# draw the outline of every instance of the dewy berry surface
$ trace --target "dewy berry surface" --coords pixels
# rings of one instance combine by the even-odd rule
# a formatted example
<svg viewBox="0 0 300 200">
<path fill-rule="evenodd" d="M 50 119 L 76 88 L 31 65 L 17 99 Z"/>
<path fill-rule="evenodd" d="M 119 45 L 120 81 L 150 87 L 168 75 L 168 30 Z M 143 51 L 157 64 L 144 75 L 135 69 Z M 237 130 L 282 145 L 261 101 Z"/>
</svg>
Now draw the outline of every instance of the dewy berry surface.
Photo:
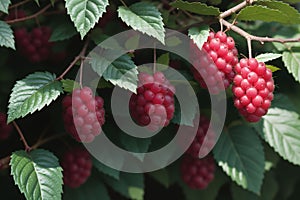
<svg viewBox="0 0 300 200">
<path fill-rule="evenodd" d="M 245 117 L 248 122 L 258 122 L 265 113 L 266 115 L 273 99 L 274 83 L 272 76 L 272 71 L 266 67 L 263 62 L 259 62 L 253 58 L 249 59 L 241 59 L 239 63 L 235 66 L 235 70 L 236 74 L 233 81 L 233 85 L 232 89 L 234 96 L 234 106 L 238 109 L 240 114 Z"/>
<path fill-rule="evenodd" d="M 129 106 L 130 113 L 132 117 L 139 125 L 146 126 L 151 131 L 157 131 L 161 127 L 167 126 L 173 117 L 175 109 L 174 104 L 174 99 L 175 87 L 171 85 L 164 75 L 164 74 L 160 72 L 156 72 L 153 76 L 149 74 L 143 73 L 139 73 L 139 85 L 137 90 L 137 94 L 133 94 L 130 99 Z"/>
<path fill-rule="evenodd" d="M 17 50 L 32 63 L 38 63 L 43 61 L 47 61 L 51 54 L 51 50 L 52 44 L 49 40 L 52 32 L 50 28 L 45 26 L 43 27 L 39 27 L 35 28 L 30 32 L 28 31 L 24 28 L 20 28 L 14 31 L 14 35 L 16 40 Z"/>
<path fill-rule="evenodd" d="M 65 185 L 72 188 L 76 188 L 86 182 L 86 181 L 89 177 L 91 175 L 92 163 L 91 157 L 87 150 L 84 149 L 79 147 L 76 147 L 65 152 L 62 159 L 61 163 L 63 170 L 63 177 L 64 185 Z"/>
<path fill-rule="evenodd" d="M 82 142 L 93 142 L 94 138 L 102 132 L 102 126 L 105 122 L 105 111 L 103 107 L 104 106 L 104 102 L 102 98 L 98 96 L 94 96 L 92 90 L 88 87 L 84 87 L 81 89 L 75 89 L 72 94 L 68 95 L 64 98 L 62 102 L 63 110 L 63 115 L 64 125 L 67 132 L 73 136 L 77 141 Z"/>
<path fill-rule="evenodd" d="M 7 124 L 7 115 L 4 113 L 0 112 L 0 140 L 4 140 L 8 138 L 10 135 L 13 129 L 12 125 L 11 124 Z"/>
<path fill-rule="evenodd" d="M 215 168 L 215 162 L 212 156 L 209 155 L 201 159 L 197 158 L 195 158 L 187 154 L 185 154 L 182 159 L 180 168 L 181 176 L 182 179 L 190 188 L 195 189 L 201 189 L 199 190 L 205 189 L 214 178 Z"/>
<path fill-rule="evenodd" d="M 220 31 L 216 33 L 212 32 L 211 31 L 207 41 L 204 44 L 202 48 L 206 53 L 202 53 L 193 41 L 191 41 L 191 57 L 192 63 L 194 67 L 191 68 L 195 79 L 199 82 L 200 86 L 204 88 L 209 88 L 212 94 L 218 94 L 222 90 L 228 88 L 232 82 L 234 77 L 234 73 L 233 68 L 238 62 L 238 57 L 237 59 L 238 52 L 235 47 L 235 43 L 233 38 L 229 37 L 223 32 Z"/>
</svg>

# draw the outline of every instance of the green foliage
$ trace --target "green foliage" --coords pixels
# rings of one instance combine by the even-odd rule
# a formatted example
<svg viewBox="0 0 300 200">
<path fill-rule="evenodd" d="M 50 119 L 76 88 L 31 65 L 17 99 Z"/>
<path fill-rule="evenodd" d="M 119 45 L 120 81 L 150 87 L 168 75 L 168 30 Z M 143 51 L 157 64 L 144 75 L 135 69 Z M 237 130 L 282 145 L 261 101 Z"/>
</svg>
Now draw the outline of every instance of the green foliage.
<svg viewBox="0 0 300 200">
<path fill-rule="evenodd" d="M 2 46 L 10 48 L 15 49 L 15 43 L 12 29 L 10 27 L 6 22 L 2 21 L 0 21 L 0 46 Z"/>
<path fill-rule="evenodd" d="M 263 120 L 258 123 L 256 127 L 257 131 L 261 134 L 262 138 L 274 148 L 276 152 L 277 152 L 285 159 L 294 164 L 300 165 L 299 153 L 300 149 L 300 121 L 299 116 L 297 113 L 280 108 L 276 108 L 276 104 L 275 107 L 270 109 L 269 110 L 267 115 L 263 117 Z"/>
<path fill-rule="evenodd" d="M 59 19 L 61 20 L 55 21 L 54 29 L 50 38 L 50 41 L 53 42 L 58 41 L 62 41 L 68 39 L 72 37 L 77 33 L 75 28 L 74 27 L 70 22 L 69 24 L 69 20 Z"/>
<path fill-rule="evenodd" d="M 109 5 L 108 0 L 83 0 L 85 1 L 79 0 L 64 0 L 66 1 L 66 5 L 67 11 L 77 30 L 80 34 L 81 35 L 81 39 L 83 39 L 85 35 L 89 32 L 89 30 L 93 28 L 98 21 L 102 16 L 105 11 L 106 7 Z"/>
<path fill-rule="evenodd" d="M 171 6 L 197 14 L 202 15 L 206 15 L 217 16 L 221 13 L 220 12 L 219 8 L 211 6 L 207 6 L 206 4 L 199 2 L 189 2 L 180 0 L 176 0 L 176 1 L 171 3 Z"/>
<path fill-rule="evenodd" d="M 206 42 L 209 35 L 209 27 L 207 26 L 203 26 L 196 28 L 197 27 L 190 28 L 189 31 L 188 36 L 189 34 L 189 36 L 198 47 L 201 50 L 204 43 Z"/>
<path fill-rule="evenodd" d="M 114 61 L 111 63 L 106 59 L 96 54 L 93 54 L 90 63 L 93 69 L 98 75 L 102 77 L 106 80 L 111 82 L 112 84 L 117 85 L 122 88 L 124 88 L 136 93 L 137 83 L 138 77 L 137 79 L 138 70 L 137 72 L 137 67 L 128 55 L 124 55 L 118 58 Z"/>
<path fill-rule="evenodd" d="M 55 79 L 55 75 L 48 72 L 36 72 L 29 75 L 25 78 L 21 80 L 17 81 L 12 90 L 9 101 L 8 110 L 8 123 L 20 117 L 24 117 L 30 113 L 41 110 L 43 107 L 47 106 L 59 96 L 63 92 L 62 87 L 60 82 Z"/>
<path fill-rule="evenodd" d="M 74 89 L 79 88 L 80 88 L 80 84 L 79 83 L 74 81 L 74 80 L 67 79 L 63 79 L 62 81 L 61 79 L 62 87 L 64 92 L 71 93 Z"/>
<path fill-rule="evenodd" d="M 300 52 L 291 52 L 293 51 L 287 52 L 287 51 L 283 53 L 283 57 L 282 59 L 284 63 L 286 68 L 288 69 L 289 73 L 291 73 L 295 79 L 296 81 L 300 82 Z"/>
<path fill-rule="evenodd" d="M 8 8 L 11 2 L 10 0 L 1 0 L 0 3 L 0 11 L 6 13 L 8 13 Z"/>
<path fill-rule="evenodd" d="M 282 54 L 274 53 L 263 53 L 265 54 L 261 54 L 255 57 L 256 58 L 258 62 L 266 62 L 274 60 L 278 58 L 282 57 Z"/>
<path fill-rule="evenodd" d="M 149 175 L 154 179 L 159 182 L 159 183 L 167 188 L 170 186 L 170 174 L 168 170 L 164 168 L 153 172 L 148 173 L 148 175 Z"/>
<path fill-rule="evenodd" d="M 120 6 L 118 10 L 119 17 L 129 26 L 136 30 L 158 39 L 161 43 L 165 44 L 165 33 L 163 20 L 161 16 L 161 14 L 156 7 L 151 4 L 144 2 L 140 2 L 134 4 L 129 7 Z"/>
<path fill-rule="evenodd" d="M 103 177 L 105 183 L 107 184 L 116 191 L 125 197 L 135 200 L 139 200 L 143 199 L 144 191 L 144 178 L 143 174 L 135 174 L 125 173 L 121 173 L 120 176 L 120 180 L 116 180 L 106 176 Z"/>
<path fill-rule="evenodd" d="M 281 70 L 281 69 L 272 65 L 267 65 L 265 66 L 273 72 L 275 72 Z"/>
<path fill-rule="evenodd" d="M 17 151 L 12 154 L 10 163 L 11 169 L 11 173 L 13 176 L 15 182 L 18 186 L 20 190 L 25 196 L 27 200 L 44 200 L 48 199 L 59 200 L 61 199 L 62 187 L 62 169 L 59 165 L 58 160 L 52 153 L 46 150 L 41 149 L 37 149 L 32 151 L 28 153 L 24 151 Z"/>
<path fill-rule="evenodd" d="M 119 180 L 120 175 L 120 171 L 113 169 L 105 165 L 99 161 L 97 159 L 93 158 L 93 164 L 99 171 L 116 179 L 117 180 Z"/>
<path fill-rule="evenodd" d="M 259 138 L 251 128 L 247 126 L 240 125 L 238 126 L 231 127 L 228 131 L 224 131 L 221 135 L 216 145 L 213 150 L 215 158 L 217 162 L 231 179 L 244 188 L 257 194 L 260 194 L 260 191 L 263 180 L 264 174 L 265 159 L 262 145 Z"/>
<path fill-rule="evenodd" d="M 103 200 L 109 200 L 111 199 L 105 186 L 99 176 L 96 176 L 96 174 L 93 174 L 85 183 L 78 188 L 74 189 L 68 188 L 68 186 L 65 190 L 63 197 L 64 200 L 95 200 L 95 198 Z"/>
</svg>

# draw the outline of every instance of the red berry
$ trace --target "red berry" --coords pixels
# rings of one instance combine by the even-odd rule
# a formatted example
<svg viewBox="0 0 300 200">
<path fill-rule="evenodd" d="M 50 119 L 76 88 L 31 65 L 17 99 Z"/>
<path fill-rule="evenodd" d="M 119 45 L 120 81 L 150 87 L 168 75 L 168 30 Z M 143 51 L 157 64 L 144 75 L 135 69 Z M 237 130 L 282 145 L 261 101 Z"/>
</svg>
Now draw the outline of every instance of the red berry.
<svg viewBox="0 0 300 200">
<path fill-rule="evenodd" d="M 207 41 L 204 43 L 203 48 L 206 53 L 202 53 L 195 44 L 191 41 L 191 58 L 194 66 L 192 70 L 194 77 L 199 83 L 201 87 L 205 88 L 209 87 L 211 92 L 215 94 L 219 93 L 222 88 L 227 89 L 233 80 L 234 76 L 233 68 L 238 62 L 237 54 L 238 54 L 233 38 L 229 37 L 223 32 L 219 32 L 216 33 L 210 32 L 210 36 L 209 36 Z M 207 59 L 208 56 L 211 59 Z"/>
<path fill-rule="evenodd" d="M 184 156 L 181 161 L 181 165 L 180 168 L 182 180 L 191 188 L 194 189 L 198 189 L 202 190 L 205 189 L 214 178 L 215 168 L 215 164 L 214 160 L 211 155 L 201 159 L 192 157 L 189 155 L 184 155 Z"/>
<path fill-rule="evenodd" d="M 1 112 L 0 113 L 0 141 L 3 140 L 7 139 L 10 135 L 13 129 L 12 125 L 11 124 L 7 124 L 7 115 Z"/>
<path fill-rule="evenodd" d="M 267 113 L 267 111 L 271 105 L 271 101 L 273 100 L 274 82 L 272 78 L 272 72 L 268 69 L 266 67 L 264 63 L 260 62 L 253 58 L 249 59 L 241 59 L 239 64 L 235 66 L 236 75 L 234 79 L 234 85 L 232 89 L 234 96 L 234 103 L 235 107 L 239 110 L 240 114 L 245 117 L 246 120 L 250 122 L 255 122 L 259 121 L 261 117 Z M 243 95 L 239 88 L 240 88 L 244 91 Z"/>
<path fill-rule="evenodd" d="M 69 95 L 64 98 L 62 103 L 63 109 L 63 113 L 64 125 L 67 132 L 75 139 L 80 142 L 92 142 L 95 136 L 99 135 L 102 131 L 101 127 L 105 121 L 104 114 L 105 116 L 105 111 L 103 107 L 104 103 L 102 98 L 98 96 L 93 97 L 93 93 L 91 89 L 87 87 L 80 89 L 75 89 L 72 94 Z"/>
<path fill-rule="evenodd" d="M 63 170 L 63 177 L 64 185 L 65 185 L 72 188 L 76 188 L 85 183 L 91 174 L 92 164 L 92 162 L 90 154 L 85 149 L 77 147 L 78 148 L 71 149 L 65 152 L 62 159 L 61 163 Z"/>
<path fill-rule="evenodd" d="M 139 86 L 137 90 L 137 94 L 133 94 L 130 99 L 129 107 L 132 118 L 140 125 L 145 126 L 151 131 L 155 131 L 162 127 L 167 126 L 169 122 L 173 117 L 175 109 L 174 104 L 174 97 L 175 87 L 171 85 L 167 79 L 165 78 L 164 74 L 160 72 L 156 72 L 153 76 L 145 73 L 139 73 Z"/>
</svg>

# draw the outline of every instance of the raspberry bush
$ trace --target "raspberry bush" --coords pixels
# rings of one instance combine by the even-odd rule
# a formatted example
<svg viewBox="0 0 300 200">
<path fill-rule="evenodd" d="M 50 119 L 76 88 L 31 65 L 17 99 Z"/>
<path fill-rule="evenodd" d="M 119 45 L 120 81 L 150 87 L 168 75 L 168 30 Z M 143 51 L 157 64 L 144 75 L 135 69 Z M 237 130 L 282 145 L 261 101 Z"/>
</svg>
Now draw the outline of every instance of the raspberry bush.
<svg viewBox="0 0 300 200">
<path fill-rule="evenodd" d="M 185 0 L 140 1 L 124 0 L 81 1 L 65 0 L 0 0 L 0 82 L 2 86 L 0 92 L 0 191 L 4 199 L 56 200 L 133 199 L 175 199 L 186 200 L 203 199 L 207 200 L 234 199 L 294 200 L 299 198 L 300 132 L 299 106 L 300 54 L 299 48 L 300 0 L 203 0 L 199 1 Z M 128 165 L 145 173 L 129 173 Z M 155 134 L 146 138 L 143 132 Z M 224 120 L 219 111 L 223 111 L 226 115 Z M 155 154 L 155 161 L 149 158 Z M 166 148 L 168 152 L 159 151 Z"/>
</svg>

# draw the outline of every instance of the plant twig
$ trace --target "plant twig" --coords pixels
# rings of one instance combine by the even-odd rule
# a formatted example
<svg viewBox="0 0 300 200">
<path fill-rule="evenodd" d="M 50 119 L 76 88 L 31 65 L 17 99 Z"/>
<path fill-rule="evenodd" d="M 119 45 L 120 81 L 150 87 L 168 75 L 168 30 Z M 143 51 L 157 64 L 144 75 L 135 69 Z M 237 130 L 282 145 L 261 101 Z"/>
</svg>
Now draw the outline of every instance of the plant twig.
<svg viewBox="0 0 300 200">
<path fill-rule="evenodd" d="M 31 1 L 32 0 L 25 0 L 20 2 L 19 2 L 10 6 L 9 5 L 9 9 L 11 9 L 17 7 L 18 7 L 27 3 Z"/>
<path fill-rule="evenodd" d="M 54 135 L 44 139 L 40 139 L 30 148 L 35 149 L 39 147 L 42 146 L 42 145 L 52 141 L 58 139 L 67 135 L 68 134 L 58 134 Z"/>
<path fill-rule="evenodd" d="M 85 42 L 85 43 L 81 51 L 78 56 L 76 56 L 69 66 L 67 68 L 56 80 L 62 80 L 64 77 L 73 67 L 79 60 L 82 60 L 86 58 L 84 57 L 86 53 L 89 42 L 89 40 L 88 38 Z"/>
<path fill-rule="evenodd" d="M 251 40 L 258 41 L 263 44 L 265 42 L 274 42 L 283 43 L 296 42 L 300 42 L 300 38 L 286 38 L 288 39 L 283 38 L 279 38 L 261 37 L 252 35 L 248 33 L 242 29 L 231 23 L 223 19 L 221 19 L 222 24 L 224 25 L 229 29 L 230 29 L 235 32 L 247 39 L 248 37 Z"/>
<path fill-rule="evenodd" d="M 21 140 L 23 143 L 25 147 L 25 151 L 29 152 L 31 149 L 31 148 L 28 144 L 20 128 L 14 120 L 13 122 L 12 122 L 18 133 L 21 139 Z"/>
<path fill-rule="evenodd" d="M 219 19 L 220 18 L 222 19 L 227 17 L 235 13 L 248 5 L 254 4 L 252 3 L 256 0 L 246 0 L 237 5 L 224 12 L 219 15 Z"/>
<path fill-rule="evenodd" d="M 0 161 L 0 170 L 5 169 L 9 167 L 10 157 L 11 156 L 6 156 L 8 157 L 1 158 Z"/>
<path fill-rule="evenodd" d="M 35 18 L 40 15 L 42 14 L 53 5 L 49 4 L 48 5 L 44 7 L 44 8 L 32 15 L 21 18 L 16 19 L 12 20 L 5 21 L 7 22 L 5 23 L 11 24 L 24 21 Z"/>
<path fill-rule="evenodd" d="M 251 39 L 249 38 L 247 38 L 248 52 L 248 58 L 252 58 L 252 48 Z"/>
</svg>

